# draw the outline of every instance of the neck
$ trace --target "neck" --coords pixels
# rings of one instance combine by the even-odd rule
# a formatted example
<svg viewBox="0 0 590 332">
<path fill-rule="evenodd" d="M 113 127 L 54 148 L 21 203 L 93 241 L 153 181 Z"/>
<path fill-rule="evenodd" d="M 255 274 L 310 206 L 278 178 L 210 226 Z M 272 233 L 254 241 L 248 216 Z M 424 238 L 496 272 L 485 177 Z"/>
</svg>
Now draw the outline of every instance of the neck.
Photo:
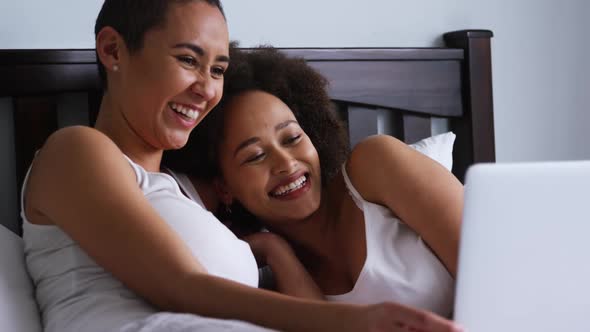
<svg viewBox="0 0 590 332">
<path fill-rule="evenodd" d="M 108 91 L 105 91 L 95 125 L 95 129 L 99 130 L 113 140 L 113 141 L 125 155 L 148 171 L 153 172 L 159 172 L 163 150 L 152 147 L 132 128 L 121 110 L 120 106 L 115 103 Z"/>
<path fill-rule="evenodd" d="M 310 271 L 316 270 L 319 266 L 333 265 L 335 261 L 338 261 L 342 238 L 340 235 L 340 203 L 337 195 L 330 195 L 330 190 L 323 190 L 321 200 L 320 207 L 314 213 L 304 220 L 300 220 L 281 229 L 272 229 L 287 239 L 295 251 L 298 257 L 306 268 Z"/>
</svg>

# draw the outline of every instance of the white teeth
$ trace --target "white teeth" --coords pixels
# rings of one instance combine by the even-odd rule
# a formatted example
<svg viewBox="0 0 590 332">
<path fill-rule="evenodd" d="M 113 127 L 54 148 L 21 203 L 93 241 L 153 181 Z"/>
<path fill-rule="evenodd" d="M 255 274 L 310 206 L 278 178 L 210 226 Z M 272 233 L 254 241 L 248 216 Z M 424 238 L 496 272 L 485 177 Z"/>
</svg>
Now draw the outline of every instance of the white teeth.
<svg viewBox="0 0 590 332">
<path fill-rule="evenodd" d="M 181 105 L 171 102 L 169 105 L 175 112 L 180 113 L 193 120 L 195 120 L 198 118 L 199 112 L 191 109 L 182 105 Z"/>
<path fill-rule="evenodd" d="M 301 177 L 291 183 L 290 184 L 279 187 L 276 191 L 273 192 L 273 195 L 278 196 L 283 195 L 300 188 L 304 185 L 306 181 L 306 177 L 305 176 L 301 176 Z"/>
</svg>

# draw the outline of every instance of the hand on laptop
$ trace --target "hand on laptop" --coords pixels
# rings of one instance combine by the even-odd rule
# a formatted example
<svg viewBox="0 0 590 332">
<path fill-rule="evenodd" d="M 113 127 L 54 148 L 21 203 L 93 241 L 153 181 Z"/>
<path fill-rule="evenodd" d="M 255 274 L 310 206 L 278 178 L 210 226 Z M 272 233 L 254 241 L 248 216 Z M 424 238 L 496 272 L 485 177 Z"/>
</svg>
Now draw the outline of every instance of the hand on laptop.
<svg viewBox="0 0 590 332">
<path fill-rule="evenodd" d="M 395 303 L 388 302 L 369 306 L 369 326 L 368 331 L 373 332 L 431 332 L 463 332 L 463 329 L 453 322 L 430 312 L 416 309 Z"/>
</svg>

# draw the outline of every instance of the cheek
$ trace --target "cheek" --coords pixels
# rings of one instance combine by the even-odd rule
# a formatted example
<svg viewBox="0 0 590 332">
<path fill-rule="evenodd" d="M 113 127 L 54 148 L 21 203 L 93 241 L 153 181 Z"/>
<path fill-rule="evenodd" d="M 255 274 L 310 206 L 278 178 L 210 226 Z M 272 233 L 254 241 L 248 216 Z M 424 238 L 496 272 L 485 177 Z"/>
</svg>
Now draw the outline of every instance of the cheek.
<svg viewBox="0 0 590 332">
<path fill-rule="evenodd" d="M 305 159 L 314 167 L 319 167 L 319 156 L 316 149 L 315 148 L 309 139 L 308 139 L 304 145 L 302 147 L 302 153 Z"/>
<path fill-rule="evenodd" d="M 321 169 L 319 156 L 316 149 L 309 140 L 309 143 L 306 147 L 302 153 L 304 159 L 310 169 L 312 173 L 312 177 L 314 177 L 318 183 L 321 183 L 322 179 Z"/>
<path fill-rule="evenodd" d="M 228 188 L 234 197 L 240 201 L 246 202 L 247 201 L 259 201 L 260 194 L 265 194 L 264 190 L 266 183 L 266 178 L 261 169 L 257 167 L 247 167 L 231 165 L 222 162 L 222 172 Z"/>
<path fill-rule="evenodd" d="M 183 79 L 179 77 L 179 75 L 170 69 L 166 70 L 165 68 L 158 72 L 150 71 L 146 71 L 145 74 L 141 73 L 137 75 L 136 82 L 134 88 L 135 100 L 140 100 L 143 109 L 154 108 L 160 108 L 164 106 L 174 94 L 176 94 L 180 87 L 183 83 Z"/>
<path fill-rule="evenodd" d="M 195 80 L 193 75 L 189 72 L 177 67 L 178 68 L 172 68 L 166 72 L 162 73 L 166 75 L 165 77 L 161 75 L 160 82 L 162 82 L 161 86 L 162 90 L 168 90 L 167 92 L 174 95 L 178 94 L 187 89 L 191 86 Z"/>
<path fill-rule="evenodd" d="M 236 173 L 230 189 L 235 199 L 239 201 L 251 211 L 255 214 L 260 214 L 263 208 L 264 202 L 266 202 L 267 194 L 265 189 L 266 185 L 265 178 L 259 172 L 243 172 L 239 173 Z"/>
<path fill-rule="evenodd" d="M 219 80 L 214 81 L 214 87 L 215 95 L 212 101 L 213 106 L 217 105 L 221 99 L 223 95 L 223 91 L 224 81 L 223 79 Z"/>
</svg>

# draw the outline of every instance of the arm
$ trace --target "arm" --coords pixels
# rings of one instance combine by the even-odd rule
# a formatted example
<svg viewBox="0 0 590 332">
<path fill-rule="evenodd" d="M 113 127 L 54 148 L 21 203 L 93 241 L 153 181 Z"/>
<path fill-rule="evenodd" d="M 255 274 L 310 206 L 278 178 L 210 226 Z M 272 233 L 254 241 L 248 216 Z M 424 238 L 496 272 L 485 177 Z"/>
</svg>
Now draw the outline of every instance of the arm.
<svg viewBox="0 0 590 332">
<path fill-rule="evenodd" d="M 319 288 L 296 256 L 289 244 L 282 238 L 278 235 L 266 232 L 260 232 L 245 237 L 244 240 L 249 243 L 256 257 L 269 266 L 273 272 L 277 288 L 280 293 L 298 297 L 320 300 L 325 299 Z"/>
<path fill-rule="evenodd" d="M 29 179 L 26 195 L 27 202 L 26 213 L 32 221 L 57 225 L 69 235 L 99 264 L 130 288 L 162 310 L 194 313 L 211 317 L 238 319 L 286 331 L 368 331 L 381 324 L 393 326 L 401 322 L 421 328 L 434 325 L 433 331 L 448 329 L 452 324 L 432 314 L 392 304 L 373 306 L 338 305 L 289 297 L 281 294 L 252 288 L 207 274 L 183 243 L 151 207 L 137 185 L 134 173 L 116 145 L 100 132 L 90 128 L 75 127 L 61 130 L 51 136 L 37 157 Z M 174 282 L 170 282 L 170 276 L 174 276 Z"/>
<path fill-rule="evenodd" d="M 398 216 L 418 233 L 433 250 L 452 275 L 456 274 L 461 219 L 463 204 L 463 186 L 453 175 L 441 165 L 391 136 L 380 135 L 368 138 L 357 145 L 352 152 L 347 165 L 347 171 L 353 184 L 365 199 L 388 207 Z"/>
</svg>

